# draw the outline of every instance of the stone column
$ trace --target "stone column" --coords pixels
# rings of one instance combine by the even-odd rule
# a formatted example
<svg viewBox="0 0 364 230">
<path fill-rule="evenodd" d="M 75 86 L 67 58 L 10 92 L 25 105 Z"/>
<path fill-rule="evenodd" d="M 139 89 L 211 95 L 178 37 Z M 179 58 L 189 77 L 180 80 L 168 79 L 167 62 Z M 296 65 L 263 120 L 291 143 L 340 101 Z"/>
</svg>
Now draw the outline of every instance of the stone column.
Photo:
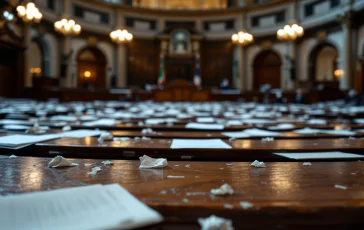
<svg viewBox="0 0 364 230">
<path fill-rule="evenodd" d="M 29 65 L 29 60 L 31 57 L 29 51 L 29 50 L 31 43 L 31 33 L 30 28 L 31 28 L 29 23 L 25 23 L 22 28 L 23 40 L 24 47 L 26 47 L 26 49 L 24 53 L 24 86 L 27 87 L 32 87 L 32 76 L 30 72 Z"/>
<path fill-rule="evenodd" d="M 66 67 L 65 76 L 61 76 L 64 77 L 63 85 L 68 88 L 70 88 L 73 86 L 72 81 L 72 67 L 71 69 L 72 61 L 72 53 L 71 55 L 72 50 L 71 45 L 72 47 L 71 41 L 71 37 L 69 36 L 64 36 L 63 41 L 63 48 L 61 62 L 65 62 Z M 66 18 L 70 17 L 71 13 L 71 0 L 64 0 L 63 2 L 63 6 L 64 18 Z"/>
<path fill-rule="evenodd" d="M 127 87 L 127 49 L 126 44 L 117 44 L 117 63 L 116 69 L 117 71 L 117 87 L 119 88 L 123 88 Z M 116 28 L 120 29 L 124 28 L 124 19 L 123 15 L 119 12 L 117 12 L 117 15 Z"/>
<path fill-rule="evenodd" d="M 344 77 L 343 75 L 344 81 L 342 85 L 342 88 L 346 89 L 349 88 L 353 88 L 355 85 L 355 78 L 353 72 L 353 68 L 352 62 L 353 62 L 352 41 L 353 37 L 352 36 L 352 24 L 350 15 L 348 15 L 348 17 L 343 24 L 343 29 L 345 37 L 344 42 L 345 40 L 345 46 L 344 44 L 345 49 L 345 53 L 344 55 L 345 59 L 344 70 Z"/>
<path fill-rule="evenodd" d="M 234 88 L 240 89 L 240 90 L 244 91 L 246 88 L 246 83 L 244 73 L 244 47 L 239 45 L 235 45 L 234 49 L 233 68 L 233 81 L 232 83 Z"/>
</svg>

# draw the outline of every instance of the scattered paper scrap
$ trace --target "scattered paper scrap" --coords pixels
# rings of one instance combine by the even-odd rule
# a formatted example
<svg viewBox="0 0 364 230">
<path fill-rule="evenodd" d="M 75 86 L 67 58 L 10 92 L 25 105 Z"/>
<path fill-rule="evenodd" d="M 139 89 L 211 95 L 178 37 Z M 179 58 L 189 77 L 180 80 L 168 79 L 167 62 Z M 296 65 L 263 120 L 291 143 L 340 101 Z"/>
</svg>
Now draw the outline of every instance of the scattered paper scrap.
<svg viewBox="0 0 364 230">
<path fill-rule="evenodd" d="M 234 230 L 234 228 L 231 220 L 215 216 L 216 215 L 211 215 L 210 217 L 203 219 L 205 218 L 198 218 L 198 221 L 201 226 L 201 230 Z"/>
<path fill-rule="evenodd" d="M 43 128 L 42 130 L 38 123 L 39 122 L 35 121 L 33 126 L 29 128 L 25 131 L 25 133 L 30 134 L 37 134 L 44 133 L 45 131 Z"/>
<path fill-rule="evenodd" d="M 127 141 L 131 139 L 128 137 L 121 137 L 117 140 L 122 141 Z"/>
<path fill-rule="evenodd" d="M 215 189 L 211 189 L 211 194 L 216 195 L 231 195 L 235 192 L 234 191 L 230 185 L 229 184 L 225 184 L 220 187 L 221 188 Z"/>
<path fill-rule="evenodd" d="M 176 176 L 168 175 L 167 178 L 172 179 L 181 179 L 186 177 L 184 176 Z"/>
<path fill-rule="evenodd" d="M 188 164 L 184 166 L 187 168 L 190 168 L 190 164 Z"/>
<path fill-rule="evenodd" d="M 222 206 L 226 209 L 233 209 L 234 206 L 231 204 L 225 204 Z"/>
<path fill-rule="evenodd" d="M 146 155 L 145 155 L 141 157 L 139 157 L 140 161 L 140 166 L 138 167 L 143 169 L 157 168 L 163 168 L 169 165 L 166 158 L 152 158 Z"/>
<path fill-rule="evenodd" d="M 64 126 L 62 129 L 62 131 L 71 131 L 71 127 L 69 126 Z"/>
<path fill-rule="evenodd" d="M 261 141 L 264 142 L 273 142 L 274 140 L 274 138 L 272 137 L 264 137 L 266 138 L 262 138 Z"/>
<path fill-rule="evenodd" d="M 303 162 L 303 164 L 301 165 L 306 166 L 312 166 L 312 163 L 310 162 Z"/>
<path fill-rule="evenodd" d="M 336 183 L 335 188 L 346 190 L 348 188 L 346 186 L 338 185 Z"/>
<path fill-rule="evenodd" d="M 102 161 L 102 164 L 107 165 L 113 165 L 113 162 L 109 160 L 105 160 L 107 161 Z"/>
<path fill-rule="evenodd" d="M 17 156 L 13 154 L 8 157 L 10 158 L 17 158 Z"/>
<path fill-rule="evenodd" d="M 151 138 L 144 136 L 140 139 L 145 140 L 151 140 Z"/>
<path fill-rule="evenodd" d="M 113 140 L 113 136 L 112 134 L 108 132 L 105 132 L 101 134 L 98 140 L 100 142 L 98 143 L 103 143 L 105 141 L 111 141 Z"/>
<path fill-rule="evenodd" d="M 85 163 L 85 166 L 88 167 L 92 166 L 94 164 L 89 163 Z"/>
<path fill-rule="evenodd" d="M 260 162 L 257 160 L 256 160 L 250 165 L 258 168 L 264 168 L 267 166 L 263 163 L 265 162 Z"/>
<path fill-rule="evenodd" d="M 254 205 L 252 203 L 245 201 L 241 201 L 240 204 L 241 207 L 245 210 L 253 207 Z"/>
<path fill-rule="evenodd" d="M 186 198 L 185 197 L 182 201 L 185 203 L 188 203 L 190 201 Z"/>
<path fill-rule="evenodd" d="M 56 168 L 59 167 L 65 167 L 78 166 L 78 164 L 70 162 L 70 161 L 65 158 L 64 158 L 61 156 L 57 156 L 49 162 L 48 167 Z"/>
<path fill-rule="evenodd" d="M 187 192 L 186 195 L 189 196 L 197 196 L 206 195 L 206 192 Z"/>
<path fill-rule="evenodd" d="M 95 167 L 91 169 L 91 172 L 88 172 L 88 174 L 93 176 L 97 174 L 97 172 L 101 171 L 102 170 L 99 166 L 95 166 Z"/>
<path fill-rule="evenodd" d="M 155 134 L 156 132 L 152 130 L 154 129 L 148 128 L 144 128 L 146 129 L 142 129 L 141 133 L 144 134 Z"/>
</svg>

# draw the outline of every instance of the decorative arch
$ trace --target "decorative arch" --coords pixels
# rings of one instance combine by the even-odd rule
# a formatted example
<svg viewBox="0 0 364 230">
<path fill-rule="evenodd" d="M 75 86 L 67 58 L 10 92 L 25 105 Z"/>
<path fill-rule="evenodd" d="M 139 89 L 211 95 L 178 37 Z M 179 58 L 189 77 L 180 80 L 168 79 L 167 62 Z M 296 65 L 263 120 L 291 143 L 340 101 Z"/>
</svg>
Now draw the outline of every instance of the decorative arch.
<svg viewBox="0 0 364 230">
<path fill-rule="evenodd" d="M 336 69 L 337 67 L 337 63 L 336 59 L 338 58 L 338 49 L 335 45 L 330 42 L 326 41 L 316 44 L 314 47 L 311 51 L 309 55 L 309 60 L 308 58 L 309 63 L 308 68 L 308 78 L 309 82 L 313 85 L 317 80 L 318 79 L 317 72 L 317 59 L 320 54 L 321 51 L 326 48 L 329 47 L 335 50 L 337 55 L 336 54 L 335 60 L 333 64 L 334 67 L 332 68 Z"/>
<path fill-rule="evenodd" d="M 41 52 L 41 61 L 42 75 L 45 76 L 50 76 L 50 49 L 48 41 L 43 38 L 44 37 L 39 36 L 32 38 L 32 41 L 36 43 L 38 46 Z"/>
<path fill-rule="evenodd" d="M 87 46 L 80 50 L 76 56 L 77 58 L 77 72 L 78 70 L 77 76 L 78 80 L 77 82 L 78 88 L 87 88 L 102 89 L 106 88 L 106 71 L 107 61 L 105 56 L 103 52 L 98 48 L 94 46 Z"/>
<path fill-rule="evenodd" d="M 255 58 L 253 64 L 254 74 L 253 81 L 253 85 L 255 90 L 259 89 L 261 85 L 270 84 L 272 88 L 281 88 L 281 70 L 282 60 L 278 53 L 272 50 L 266 50 L 259 53 Z"/>
</svg>

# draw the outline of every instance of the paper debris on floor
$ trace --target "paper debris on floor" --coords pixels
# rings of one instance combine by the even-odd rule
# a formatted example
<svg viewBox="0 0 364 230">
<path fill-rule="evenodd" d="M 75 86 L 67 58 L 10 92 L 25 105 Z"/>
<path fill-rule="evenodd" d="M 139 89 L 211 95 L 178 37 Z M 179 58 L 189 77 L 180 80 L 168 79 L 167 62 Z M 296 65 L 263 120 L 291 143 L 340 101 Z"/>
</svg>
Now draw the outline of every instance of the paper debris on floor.
<svg viewBox="0 0 364 230">
<path fill-rule="evenodd" d="M 102 164 L 107 165 L 113 165 L 113 162 L 109 160 L 105 160 L 107 161 L 102 161 Z"/>
<path fill-rule="evenodd" d="M 252 203 L 245 201 L 241 201 L 240 204 L 241 207 L 245 210 L 253 207 L 254 205 Z"/>
<path fill-rule="evenodd" d="M 201 230 L 234 230 L 234 228 L 231 220 L 215 216 L 216 215 L 211 215 L 210 217 L 206 218 L 198 218 L 198 221 L 201 227 Z"/>
<path fill-rule="evenodd" d="M 260 162 L 257 160 L 256 160 L 250 165 L 258 168 L 264 168 L 267 166 L 263 163 L 265 162 Z"/>
<path fill-rule="evenodd" d="M 96 166 L 90 170 L 92 171 L 87 173 L 90 175 L 94 175 L 93 176 L 97 174 L 97 172 L 101 171 L 102 170 L 101 167 L 97 166 Z"/>
<path fill-rule="evenodd" d="M 216 195 L 230 195 L 234 194 L 234 191 L 232 187 L 228 184 L 225 184 L 220 187 L 221 188 L 215 189 L 211 189 L 211 194 Z"/>
</svg>

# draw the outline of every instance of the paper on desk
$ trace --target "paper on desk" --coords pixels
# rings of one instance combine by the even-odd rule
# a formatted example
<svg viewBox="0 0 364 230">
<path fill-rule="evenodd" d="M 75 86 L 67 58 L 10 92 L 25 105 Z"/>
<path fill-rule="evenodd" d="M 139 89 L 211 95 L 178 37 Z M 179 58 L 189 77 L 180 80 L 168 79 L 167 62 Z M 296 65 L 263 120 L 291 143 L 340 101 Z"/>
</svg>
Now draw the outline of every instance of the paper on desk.
<svg viewBox="0 0 364 230">
<path fill-rule="evenodd" d="M 14 135 L 4 136 L 0 137 L 0 147 L 2 146 L 9 147 L 13 147 L 21 145 L 25 145 L 35 143 L 46 141 L 54 139 L 59 138 L 59 136 L 58 134 L 38 135 L 29 135 L 18 134 Z"/>
<path fill-rule="evenodd" d="M 76 229 L 112 229 L 116 228 L 121 229 L 127 229 L 134 228 L 156 223 L 162 221 L 162 217 L 153 210 L 149 208 L 136 199 L 118 184 L 104 186 L 97 185 L 40 192 L 11 196 L 0 198 L 0 221 L 2 225 L 2 229 L 51 229 L 56 230 L 67 229 L 71 230 Z"/>
<path fill-rule="evenodd" d="M 243 121 L 242 119 L 243 123 L 248 124 L 273 124 L 277 122 L 273 120 L 263 119 L 243 119 Z"/>
<path fill-rule="evenodd" d="M 327 124 L 327 121 L 323 119 L 311 119 L 306 122 L 308 124 L 314 125 L 312 124 L 319 125 L 323 125 Z"/>
<path fill-rule="evenodd" d="M 83 125 L 86 126 L 112 126 L 116 124 L 116 120 L 114 119 L 102 119 L 98 120 L 89 122 L 84 122 Z"/>
<path fill-rule="evenodd" d="M 50 120 L 53 121 L 61 121 L 70 122 L 74 122 L 78 120 L 77 117 L 72 116 L 60 115 L 56 115 L 58 116 L 54 116 L 50 117 Z"/>
<path fill-rule="evenodd" d="M 231 149 L 232 147 L 220 139 L 173 139 L 171 146 L 172 149 L 186 149 L 190 148 L 207 149 Z"/>
<path fill-rule="evenodd" d="M 82 138 L 90 136 L 98 136 L 105 132 L 103 131 L 91 130 L 81 129 L 80 130 L 76 130 L 65 132 L 60 133 L 59 135 L 62 137 L 78 138 Z"/>
<path fill-rule="evenodd" d="M 30 126 L 22 125 L 15 124 L 11 124 L 9 125 L 5 125 L 4 124 L 3 129 L 10 130 L 23 130 L 21 131 L 26 130 L 29 128 L 30 128 Z"/>
<path fill-rule="evenodd" d="M 199 123 L 213 123 L 215 120 L 215 118 L 211 117 L 199 117 L 195 120 Z"/>
<path fill-rule="evenodd" d="M 299 134 L 317 134 L 321 132 L 321 130 L 319 129 L 315 129 L 307 127 L 306 128 L 294 130 L 293 132 Z"/>
<path fill-rule="evenodd" d="M 250 128 L 252 129 L 245 129 L 243 132 L 252 136 L 261 137 L 270 137 L 279 136 L 283 136 L 283 134 L 278 132 L 269 131 L 255 128 Z"/>
<path fill-rule="evenodd" d="M 356 132 L 348 130 L 343 130 L 339 129 L 337 130 L 323 130 L 320 132 L 327 134 L 334 135 L 338 135 L 351 136 L 356 134 Z"/>
<path fill-rule="evenodd" d="M 168 164 L 167 159 L 163 158 L 152 158 L 146 155 L 139 157 L 140 161 L 140 165 L 139 168 L 144 169 L 159 168 L 163 168 L 167 166 L 168 166 Z"/>
<path fill-rule="evenodd" d="M 31 125 L 32 124 L 28 121 L 24 120 L 19 120 L 5 119 L 1 119 L 0 121 L 0 125 L 15 124 L 27 124 Z"/>
<path fill-rule="evenodd" d="M 275 126 L 270 126 L 269 129 L 272 130 L 289 130 L 294 128 L 294 125 L 289 123 L 281 123 L 283 124 L 279 124 Z"/>
<path fill-rule="evenodd" d="M 224 126 L 220 124 L 210 124 L 194 123 L 189 123 L 185 126 L 187 130 L 188 129 L 192 129 L 207 130 L 223 130 L 224 128 Z"/>
<path fill-rule="evenodd" d="M 149 118 L 151 119 L 147 119 L 145 120 L 145 124 L 150 125 L 155 125 L 162 124 L 166 122 L 165 119 L 161 118 Z"/>
<path fill-rule="evenodd" d="M 280 153 L 273 153 L 276 155 L 284 157 L 291 159 L 294 159 L 298 160 L 303 159 L 332 159 L 351 158 L 364 158 L 364 155 L 355 154 L 342 152 L 337 151 L 333 151 L 331 152 L 300 152 Z"/>
<path fill-rule="evenodd" d="M 239 126 L 243 125 L 243 122 L 239 120 L 229 120 L 226 122 L 226 126 Z"/>
<path fill-rule="evenodd" d="M 233 138 L 249 138 L 250 136 L 251 135 L 244 132 L 245 131 L 242 131 L 238 132 L 222 132 L 221 134 L 228 137 Z"/>
<path fill-rule="evenodd" d="M 56 168 L 61 167 L 67 167 L 78 166 L 78 164 L 70 162 L 70 161 L 65 158 L 64 158 L 61 156 L 56 156 L 55 158 L 51 160 L 48 164 L 48 167 Z"/>
</svg>

